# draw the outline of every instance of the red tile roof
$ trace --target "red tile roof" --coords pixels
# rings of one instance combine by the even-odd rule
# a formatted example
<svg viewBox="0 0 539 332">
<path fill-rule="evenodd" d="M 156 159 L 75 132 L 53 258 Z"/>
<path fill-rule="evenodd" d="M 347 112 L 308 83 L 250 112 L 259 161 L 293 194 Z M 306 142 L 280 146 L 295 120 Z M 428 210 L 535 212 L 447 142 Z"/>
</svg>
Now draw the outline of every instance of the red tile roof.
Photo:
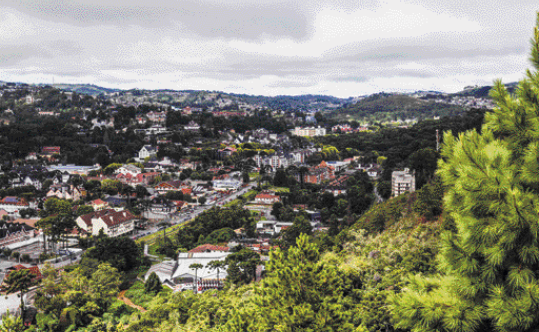
<svg viewBox="0 0 539 332">
<path fill-rule="evenodd" d="M 126 210 L 121 211 L 109 213 L 101 217 L 101 218 L 105 223 L 108 227 L 116 226 L 125 222 L 130 221 L 137 218 L 133 215 L 133 214 Z"/>
<path fill-rule="evenodd" d="M 91 213 L 80 216 L 79 218 L 81 218 L 87 226 L 92 226 L 92 224 L 91 219 L 100 217 L 106 215 L 106 214 L 115 212 L 115 210 L 111 209 L 107 209 L 103 210 L 97 211 Z"/>
<path fill-rule="evenodd" d="M 38 266 L 35 266 L 27 267 L 21 264 L 19 264 L 12 267 L 10 268 L 17 271 L 25 269 L 31 271 L 29 272 L 35 275 L 35 277 L 34 279 L 41 279 L 42 277 L 41 273 Z"/>
<path fill-rule="evenodd" d="M 211 251 L 225 251 L 225 252 L 229 251 L 229 247 L 224 246 L 220 246 L 208 244 L 205 244 L 188 251 L 190 253 L 201 253 Z"/>
</svg>

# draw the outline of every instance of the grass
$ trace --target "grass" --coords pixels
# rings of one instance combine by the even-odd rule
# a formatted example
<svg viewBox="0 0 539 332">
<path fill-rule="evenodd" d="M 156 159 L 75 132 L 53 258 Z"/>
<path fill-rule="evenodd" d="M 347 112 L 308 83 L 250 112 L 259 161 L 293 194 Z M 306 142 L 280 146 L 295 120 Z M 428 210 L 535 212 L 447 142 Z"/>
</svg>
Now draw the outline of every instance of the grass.
<svg viewBox="0 0 539 332">
<path fill-rule="evenodd" d="M 157 239 L 157 238 L 162 237 L 163 233 L 163 231 L 159 231 L 136 240 L 137 244 L 143 242 L 148 245 L 151 246 L 151 245 L 156 243 Z M 178 232 L 181 229 L 188 223 L 191 221 L 188 221 L 181 224 L 175 225 L 166 229 L 166 233 L 167 237 L 170 236 L 175 236 Z"/>
<path fill-rule="evenodd" d="M 172 292 L 171 288 L 166 287 L 162 287 L 162 290 L 156 295 L 152 293 L 146 293 L 144 287 L 144 283 L 138 280 L 126 291 L 125 296 L 131 300 L 134 304 L 138 305 L 147 309 L 147 305 L 157 296 L 166 295 Z"/>
<path fill-rule="evenodd" d="M 246 193 L 240 196 L 244 198 L 238 198 L 229 202 L 224 205 L 224 207 L 231 207 L 239 205 L 242 205 L 250 201 L 254 200 L 255 196 L 259 193 L 255 190 L 251 190 Z"/>
<path fill-rule="evenodd" d="M 273 186 L 268 189 L 276 192 L 289 193 L 290 191 L 290 189 L 286 187 L 277 187 Z"/>
</svg>

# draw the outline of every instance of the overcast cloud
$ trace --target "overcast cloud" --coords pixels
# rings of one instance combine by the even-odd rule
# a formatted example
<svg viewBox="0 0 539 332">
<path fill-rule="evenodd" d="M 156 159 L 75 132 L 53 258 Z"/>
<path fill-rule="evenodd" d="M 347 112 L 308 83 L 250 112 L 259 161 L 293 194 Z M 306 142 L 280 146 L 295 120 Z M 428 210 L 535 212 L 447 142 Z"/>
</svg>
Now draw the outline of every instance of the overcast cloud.
<svg viewBox="0 0 539 332">
<path fill-rule="evenodd" d="M 460 90 L 467 85 L 488 85 L 497 77 L 507 82 L 517 81 L 529 66 L 528 58 L 538 1 L 436 0 L 308 0 L 185 0 L 2 0 L 0 11 L 0 80 L 44 83 L 89 83 L 115 88 L 178 89 L 197 89 L 267 95 L 328 94 L 342 97 L 355 96 L 381 91 L 408 91 L 433 89 L 451 92 Z"/>
</svg>

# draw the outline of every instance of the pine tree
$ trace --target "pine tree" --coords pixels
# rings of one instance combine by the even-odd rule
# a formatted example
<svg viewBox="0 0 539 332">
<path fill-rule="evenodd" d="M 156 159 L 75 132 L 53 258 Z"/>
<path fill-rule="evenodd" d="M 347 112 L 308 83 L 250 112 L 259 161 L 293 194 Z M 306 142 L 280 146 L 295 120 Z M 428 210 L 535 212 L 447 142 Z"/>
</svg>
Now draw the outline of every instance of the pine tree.
<svg viewBox="0 0 539 332">
<path fill-rule="evenodd" d="M 530 331 L 539 329 L 539 94 L 539 15 L 532 42 L 532 61 L 535 71 L 528 70 L 526 77 L 520 82 L 514 96 L 509 93 L 499 80 L 490 94 L 498 105 L 493 111 L 487 114 L 481 132 L 471 131 L 455 137 L 449 133 L 444 134 L 444 144 L 438 172 L 446 188 L 443 206 L 455 221 L 458 231 L 444 233 L 439 260 L 441 270 L 444 274 L 436 278 L 412 277 L 407 290 L 393 299 L 393 314 L 397 327 L 419 331 Z"/>
<path fill-rule="evenodd" d="M 152 293 L 156 294 L 160 292 L 162 288 L 162 286 L 161 282 L 159 278 L 156 274 L 155 272 L 152 272 L 146 281 L 144 287 L 145 285 L 145 292 L 148 293 Z"/>
</svg>

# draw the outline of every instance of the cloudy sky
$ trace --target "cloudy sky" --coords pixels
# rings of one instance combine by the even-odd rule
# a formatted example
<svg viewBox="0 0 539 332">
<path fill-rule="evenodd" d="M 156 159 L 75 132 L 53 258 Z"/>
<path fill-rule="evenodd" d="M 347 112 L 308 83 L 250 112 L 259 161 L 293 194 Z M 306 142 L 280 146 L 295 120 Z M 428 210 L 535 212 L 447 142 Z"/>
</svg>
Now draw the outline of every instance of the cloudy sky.
<svg viewBox="0 0 539 332">
<path fill-rule="evenodd" d="M 0 80 L 36 83 L 79 83 L 90 83 L 108 87 L 126 88 L 219 90 L 229 92 L 269 95 L 325 94 L 343 97 L 356 96 L 381 91 L 410 91 L 432 89 L 451 92 L 460 90 L 467 85 L 488 85 L 497 77 L 507 82 L 517 81 L 529 66 L 528 57 L 538 1 L 519 0 L 515 2 L 496 0 L 144 0 L 0 0 Z"/>
</svg>

